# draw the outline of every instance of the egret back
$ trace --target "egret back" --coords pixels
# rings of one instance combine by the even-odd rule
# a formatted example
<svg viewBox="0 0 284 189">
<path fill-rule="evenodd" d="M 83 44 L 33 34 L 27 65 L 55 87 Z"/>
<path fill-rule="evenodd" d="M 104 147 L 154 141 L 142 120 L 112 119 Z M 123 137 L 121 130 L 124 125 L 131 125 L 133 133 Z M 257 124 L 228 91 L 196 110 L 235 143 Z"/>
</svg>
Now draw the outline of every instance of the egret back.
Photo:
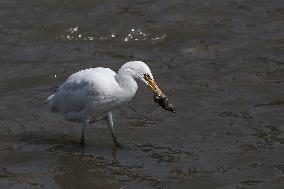
<svg viewBox="0 0 284 189">
<path fill-rule="evenodd" d="M 50 110 L 57 110 L 64 113 L 73 112 L 80 112 L 83 110 L 85 110 L 87 114 L 92 114 L 99 113 L 106 110 L 101 109 L 100 105 L 108 103 L 115 101 L 113 96 L 119 89 L 119 85 L 115 79 L 116 73 L 108 68 L 92 68 L 80 71 L 70 76 L 59 88 L 59 90 L 48 98 L 49 106 Z M 109 105 L 107 108 L 111 108 Z"/>
</svg>

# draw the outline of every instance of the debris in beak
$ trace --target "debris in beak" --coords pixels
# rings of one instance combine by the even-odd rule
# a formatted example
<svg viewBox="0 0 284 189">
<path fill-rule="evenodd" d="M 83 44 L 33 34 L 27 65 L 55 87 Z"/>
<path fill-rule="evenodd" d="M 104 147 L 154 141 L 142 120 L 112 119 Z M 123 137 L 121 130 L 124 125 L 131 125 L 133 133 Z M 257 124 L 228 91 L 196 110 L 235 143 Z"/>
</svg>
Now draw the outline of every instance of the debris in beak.
<svg viewBox="0 0 284 189">
<path fill-rule="evenodd" d="M 163 93 L 155 82 L 153 78 L 151 78 L 148 74 L 144 74 L 144 78 L 146 81 L 148 86 L 154 91 L 154 95 L 153 98 L 155 103 L 159 104 L 159 106 L 160 106 L 166 110 L 171 111 L 173 113 L 175 113 L 176 112 L 172 104 L 170 104 L 168 99 Z"/>
<path fill-rule="evenodd" d="M 165 96 L 161 95 L 157 92 L 155 92 L 153 98 L 155 103 L 156 103 L 160 106 L 166 110 L 170 111 L 170 112 L 174 113 L 176 112 L 172 104 L 170 104 L 168 98 Z"/>
</svg>

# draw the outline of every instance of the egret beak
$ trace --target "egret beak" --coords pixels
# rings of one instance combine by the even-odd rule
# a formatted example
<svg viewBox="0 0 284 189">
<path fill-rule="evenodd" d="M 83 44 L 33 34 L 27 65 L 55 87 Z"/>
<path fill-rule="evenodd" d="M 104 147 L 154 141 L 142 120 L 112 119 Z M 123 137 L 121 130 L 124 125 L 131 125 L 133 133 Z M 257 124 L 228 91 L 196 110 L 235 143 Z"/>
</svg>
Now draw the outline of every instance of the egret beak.
<svg viewBox="0 0 284 189">
<path fill-rule="evenodd" d="M 144 78 L 147 84 L 154 93 L 157 93 L 161 96 L 165 97 L 165 95 L 161 90 L 156 83 L 154 79 L 152 79 L 149 75 L 145 74 L 144 73 Z"/>
<path fill-rule="evenodd" d="M 177 112 L 176 111 L 173 105 L 169 103 L 169 101 L 165 94 L 163 93 L 156 83 L 153 78 L 146 74 L 144 74 L 144 79 L 146 82 L 146 83 L 154 93 L 154 102 L 156 102 L 160 106 L 165 109 L 172 112 L 173 113 Z"/>
</svg>

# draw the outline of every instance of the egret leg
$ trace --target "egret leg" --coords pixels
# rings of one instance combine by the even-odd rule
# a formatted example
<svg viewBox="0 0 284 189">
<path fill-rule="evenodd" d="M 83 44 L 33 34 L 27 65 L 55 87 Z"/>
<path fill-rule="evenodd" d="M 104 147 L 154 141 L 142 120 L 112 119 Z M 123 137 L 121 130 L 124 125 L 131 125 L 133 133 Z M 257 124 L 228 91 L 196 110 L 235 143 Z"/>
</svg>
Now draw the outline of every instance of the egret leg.
<svg viewBox="0 0 284 189">
<path fill-rule="evenodd" d="M 117 141 L 114 133 L 113 124 L 112 114 L 113 113 L 109 112 L 106 117 L 106 121 L 107 123 L 112 136 L 113 141 L 115 145 L 115 146 L 119 147 L 120 145 Z"/>
<path fill-rule="evenodd" d="M 87 122 L 84 122 L 82 126 L 82 132 L 81 139 L 80 140 L 82 146 L 83 144 L 84 146 L 85 142 L 84 138 L 85 128 L 87 124 Z"/>
</svg>

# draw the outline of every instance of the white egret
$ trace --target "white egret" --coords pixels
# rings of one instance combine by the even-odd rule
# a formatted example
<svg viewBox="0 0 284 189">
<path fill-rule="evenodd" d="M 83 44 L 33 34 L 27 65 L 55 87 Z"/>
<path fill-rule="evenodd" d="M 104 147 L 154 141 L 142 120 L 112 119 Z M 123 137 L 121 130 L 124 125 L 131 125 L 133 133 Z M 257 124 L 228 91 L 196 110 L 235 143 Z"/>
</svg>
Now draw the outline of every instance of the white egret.
<svg viewBox="0 0 284 189">
<path fill-rule="evenodd" d="M 121 105 L 130 101 L 135 94 L 138 88 L 136 80 L 140 80 L 150 87 L 158 96 L 161 96 L 166 98 L 154 80 L 153 76 L 148 66 L 143 61 L 130 61 L 121 66 L 117 74 L 109 68 L 103 68 L 101 67 L 85 69 L 71 75 L 59 88 L 57 92 L 48 97 L 48 105 L 50 110 L 63 113 L 66 121 L 81 122 L 83 123 L 82 129 L 81 144 L 84 144 L 84 135 L 87 124 L 95 122 L 102 119 L 106 120 L 108 126 L 110 130 L 115 145 L 118 145 L 114 132 L 112 115 L 111 111 Z"/>
</svg>

